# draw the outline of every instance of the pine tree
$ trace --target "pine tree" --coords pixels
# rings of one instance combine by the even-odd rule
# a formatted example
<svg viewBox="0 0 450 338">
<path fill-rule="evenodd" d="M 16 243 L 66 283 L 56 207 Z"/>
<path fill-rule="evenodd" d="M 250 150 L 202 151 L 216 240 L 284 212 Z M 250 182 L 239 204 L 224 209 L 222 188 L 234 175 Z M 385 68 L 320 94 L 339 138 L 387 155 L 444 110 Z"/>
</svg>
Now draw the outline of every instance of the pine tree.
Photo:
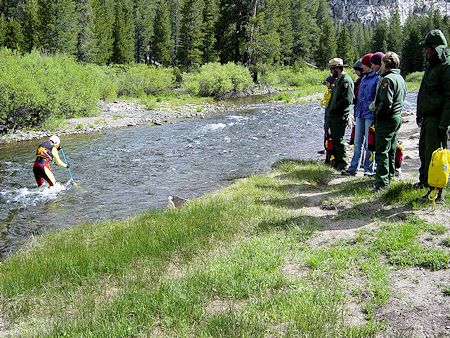
<svg viewBox="0 0 450 338">
<path fill-rule="evenodd" d="M 318 67 L 326 68 L 330 59 L 337 56 L 336 55 L 337 46 L 335 32 L 331 18 L 329 12 L 329 8 L 328 3 L 324 0 L 320 0 L 317 16 L 317 24 L 320 29 L 319 41 L 315 53 L 315 60 Z"/>
<path fill-rule="evenodd" d="M 179 62 L 177 58 L 180 45 L 180 35 L 181 27 L 182 13 L 181 13 L 183 5 L 183 0 L 168 0 L 171 21 L 172 37 L 172 48 L 171 52 L 172 58 L 172 66 L 177 66 Z"/>
<path fill-rule="evenodd" d="M 40 17 L 45 19 L 41 20 L 41 37 L 42 39 L 41 44 L 43 48 L 53 53 L 59 52 L 75 55 L 77 48 L 77 40 L 78 32 L 77 17 L 75 3 L 73 0 L 52 0 L 54 1 L 39 0 Z"/>
<path fill-rule="evenodd" d="M 135 16 L 135 39 L 136 43 L 135 48 L 136 53 L 135 57 L 135 61 L 139 63 L 143 62 L 147 63 L 149 62 L 150 46 L 151 40 L 154 33 L 154 29 L 153 25 L 155 13 L 154 3 L 152 1 L 144 0 L 134 0 Z"/>
<path fill-rule="evenodd" d="M 24 49 L 29 52 L 33 49 L 40 47 L 40 34 L 41 20 L 39 16 L 40 9 L 39 8 L 39 0 L 27 0 L 20 4 L 20 14 L 23 18 L 23 23 L 24 45 Z"/>
<path fill-rule="evenodd" d="M 161 0 L 156 8 L 154 27 L 154 36 L 152 42 L 151 52 L 151 56 L 152 62 L 157 62 L 165 66 L 171 65 L 172 61 L 172 55 L 173 45 L 171 25 L 169 8 L 167 3 L 165 0 Z"/>
<path fill-rule="evenodd" d="M 134 34 L 135 30 L 133 12 L 133 5 L 131 0 L 116 0 L 116 13 L 115 22 L 113 30 L 114 41 L 113 46 L 112 63 L 122 64 L 123 63 L 129 63 L 133 62 L 135 53 L 134 49 L 135 45 Z"/>
<path fill-rule="evenodd" d="M 216 46 L 216 39 L 215 34 L 218 17 L 218 6 L 216 0 L 204 0 L 203 19 L 202 32 L 203 38 L 202 47 L 203 63 L 214 62 L 218 60 L 218 54 L 215 48 Z"/>
<path fill-rule="evenodd" d="M 247 56 L 243 57 L 246 50 L 249 37 L 247 30 L 250 18 L 250 10 L 252 7 L 252 0 L 219 0 L 219 11 L 220 15 L 217 25 L 217 31 L 216 35 L 217 41 L 217 47 L 221 62 L 225 63 L 230 61 L 242 63 Z"/>
<path fill-rule="evenodd" d="M 7 30 L 8 29 L 7 20 L 4 15 L 5 14 L 1 14 L 0 17 L 0 46 L 5 46 L 6 42 Z"/>
<path fill-rule="evenodd" d="M 202 64 L 203 32 L 202 34 L 203 6 L 202 0 L 186 0 L 182 10 L 183 17 L 181 23 L 180 45 L 178 57 L 179 62 L 186 70 L 190 71 Z"/>
<path fill-rule="evenodd" d="M 293 49 L 294 59 L 301 59 L 309 62 L 313 62 L 315 57 L 314 52 L 320 37 L 320 30 L 315 19 L 318 11 L 319 4 L 317 0 L 294 0 L 292 6 L 291 18 L 293 34 Z"/>
<path fill-rule="evenodd" d="M 266 66 L 280 61 L 282 45 L 280 35 L 277 29 L 280 27 L 279 18 L 277 11 L 278 4 L 276 0 L 269 0 L 259 4 L 258 9 L 254 8 L 250 22 L 251 28 L 249 29 L 250 35 L 247 52 L 249 57 L 248 64 L 249 68 L 253 75 L 254 80 L 257 81 L 259 73 L 263 72 Z"/>
<path fill-rule="evenodd" d="M 94 59 L 94 63 L 101 65 L 107 64 L 111 61 L 113 52 L 113 44 L 114 40 L 113 35 L 113 31 L 115 19 L 115 0 L 94 0 L 92 5 L 94 13 L 94 28 L 95 38 L 97 45 L 96 53 Z"/>
<path fill-rule="evenodd" d="M 5 43 L 6 47 L 11 48 L 9 49 L 21 50 L 23 47 L 24 42 L 24 38 L 20 24 L 18 20 L 14 18 L 10 18 L 7 22 L 7 28 L 6 32 Z"/>
<path fill-rule="evenodd" d="M 293 53 L 294 39 L 294 35 L 292 22 L 291 17 L 291 10 L 292 0 L 280 0 L 275 2 L 276 6 L 276 12 L 278 24 L 277 25 L 277 30 L 280 40 L 281 45 L 280 48 L 280 62 L 284 65 L 288 65 L 293 63 L 294 57 Z"/>
<path fill-rule="evenodd" d="M 424 62 L 422 52 L 422 48 L 420 45 L 420 41 L 422 40 L 422 36 L 416 20 L 413 18 L 409 18 L 405 27 L 404 31 L 405 39 L 402 50 L 401 69 L 403 74 L 408 74 L 412 72 L 424 70 L 423 69 Z"/>
<path fill-rule="evenodd" d="M 83 62 L 94 63 L 98 54 L 98 46 L 95 31 L 95 22 L 93 4 L 92 0 L 78 0 L 77 6 L 78 22 L 80 29 L 78 36 L 77 51 L 77 56 L 78 60 Z"/>
<path fill-rule="evenodd" d="M 339 45 L 338 43 L 337 50 L 337 55 L 343 59 L 345 63 L 352 66 L 356 58 L 356 53 L 353 46 L 348 29 L 345 25 L 340 31 L 338 37 Z"/>
<path fill-rule="evenodd" d="M 383 20 L 376 23 L 374 30 L 374 34 L 372 40 L 372 50 L 373 52 L 380 51 L 386 52 L 388 48 L 388 27 L 387 22 Z"/>
<path fill-rule="evenodd" d="M 403 37 L 402 29 L 399 12 L 396 10 L 391 18 L 389 26 L 388 39 L 388 49 L 395 52 L 399 54 L 401 53 L 403 40 L 402 35 Z"/>
</svg>

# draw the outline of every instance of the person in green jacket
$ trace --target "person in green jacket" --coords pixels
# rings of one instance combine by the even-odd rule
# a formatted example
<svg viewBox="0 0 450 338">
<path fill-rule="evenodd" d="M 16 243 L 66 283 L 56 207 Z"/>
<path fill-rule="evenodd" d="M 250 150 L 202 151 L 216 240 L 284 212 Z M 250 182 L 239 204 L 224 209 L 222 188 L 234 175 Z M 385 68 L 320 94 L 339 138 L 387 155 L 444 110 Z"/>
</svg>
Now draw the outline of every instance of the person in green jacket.
<svg viewBox="0 0 450 338">
<path fill-rule="evenodd" d="M 345 170 L 347 166 L 345 150 L 344 136 L 352 103 L 354 98 L 354 83 L 352 78 L 348 74 L 344 72 L 344 67 L 343 60 L 339 58 L 334 58 L 329 61 L 329 66 L 332 74 L 337 80 L 335 81 L 330 102 L 327 111 L 329 118 L 331 134 L 333 140 L 335 160 L 333 166 L 337 171 L 341 171 Z"/>
<path fill-rule="evenodd" d="M 406 84 L 399 71 L 400 60 L 398 55 L 393 52 L 387 52 L 382 59 L 382 63 L 380 85 L 375 98 L 375 151 L 376 169 L 374 187 L 374 191 L 382 190 L 388 186 L 395 173 L 395 157 L 398 135 L 401 124 L 401 114 L 406 94 Z"/>
<path fill-rule="evenodd" d="M 450 58 L 447 49 L 448 45 L 444 34 L 439 30 L 436 29 L 429 32 L 426 36 L 423 42 L 424 52 L 426 58 L 427 64 L 420 87 L 417 100 L 417 115 L 416 119 L 417 123 L 420 128 L 419 151 L 419 155 L 421 164 L 419 170 L 419 182 L 415 185 L 419 188 L 428 187 L 428 170 L 433 151 L 440 147 L 447 148 L 447 131 L 450 124 Z M 439 192 L 436 200 L 442 200 L 442 188 Z M 428 201 L 429 192 L 421 198 L 422 201 Z"/>
</svg>

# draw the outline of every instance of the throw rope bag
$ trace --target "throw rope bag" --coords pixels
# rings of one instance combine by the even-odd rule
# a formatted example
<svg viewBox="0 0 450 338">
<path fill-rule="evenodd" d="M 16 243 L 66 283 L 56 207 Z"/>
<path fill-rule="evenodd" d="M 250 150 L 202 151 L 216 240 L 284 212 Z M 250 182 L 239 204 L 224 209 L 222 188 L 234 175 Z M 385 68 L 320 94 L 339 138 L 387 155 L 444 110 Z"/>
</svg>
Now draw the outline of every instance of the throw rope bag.
<svg viewBox="0 0 450 338">
<path fill-rule="evenodd" d="M 402 174 L 401 176 L 402 171 L 401 166 L 402 166 L 402 162 L 404 158 L 403 150 L 404 152 L 405 147 L 399 142 L 396 147 L 395 160 L 395 169 L 398 175 L 398 180 L 401 180 L 402 178 Z"/>
<path fill-rule="evenodd" d="M 334 147 L 333 140 L 330 134 L 328 136 L 325 142 L 326 156 L 325 164 L 333 164 L 335 158 L 334 157 Z"/>
<path fill-rule="evenodd" d="M 446 149 L 440 148 L 433 152 L 428 172 L 428 185 L 435 188 L 429 193 L 429 198 L 432 202 L 432 210 L 435 211 L 435 202 L 439 189 L 443 189 L 447 185 L 448 181 L 450 166 L 450 151 Z"/>
<path fill-rule="evenodd" d="M 368 138 L 367 147 L 369 151 L 374 152 L 375 150 L 375 127 L 373 124 L 369 129 Z"/>
</svg>

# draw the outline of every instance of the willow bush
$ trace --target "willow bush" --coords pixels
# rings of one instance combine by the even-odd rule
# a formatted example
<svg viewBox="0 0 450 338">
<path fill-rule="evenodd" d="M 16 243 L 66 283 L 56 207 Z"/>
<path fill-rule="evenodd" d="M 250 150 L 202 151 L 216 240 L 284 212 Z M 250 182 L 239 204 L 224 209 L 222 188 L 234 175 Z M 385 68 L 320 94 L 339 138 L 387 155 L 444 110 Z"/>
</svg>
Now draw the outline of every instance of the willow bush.
<svg viewBox="0 0 450 338">
<path fill-rule="evenodd" d="M 118 90 L 119 96 L 126 96 L 139 97 L 145 95 L 154 95 L 167 93 L 175 89 L 175 80 L 176 80 L 174 72 L 171 68 L 159 68 L 142 64 L 135 64 L 131 65 L 118 65 L 113 67 L 117 74 Z"/>
<path fill-rule="evenodd" d="M 0 49 L 0 56 L 1 61 L 0 68 L 0 130 L 5 131 L 9 129 L 14 129 L 39 125 L 50 117 L 65 118 L 90 115 L 96 111 L 99 97 L 114 96 L 115 90 L 111 79 L 104 73 L 100 67 L 80 65 L 71 57 L 62 55 L 48 56 L 35 51 L 24 55 L 5 49 Z"/>
<path fill-rule="evenodd" d="M 228 94 L 235 93 L 240 93 L 250 89 L 254 86 L 252 78 L 248 69 L 242 66 L 233 63 L 229 63 L 222 65 L 219 63 L 209 63 L 200 67 L 197 72 L 183 74 L 183 86 L 186 91 L 192 95 L 205 97 L 208 96 L 221 97 Z"/>
</svg>

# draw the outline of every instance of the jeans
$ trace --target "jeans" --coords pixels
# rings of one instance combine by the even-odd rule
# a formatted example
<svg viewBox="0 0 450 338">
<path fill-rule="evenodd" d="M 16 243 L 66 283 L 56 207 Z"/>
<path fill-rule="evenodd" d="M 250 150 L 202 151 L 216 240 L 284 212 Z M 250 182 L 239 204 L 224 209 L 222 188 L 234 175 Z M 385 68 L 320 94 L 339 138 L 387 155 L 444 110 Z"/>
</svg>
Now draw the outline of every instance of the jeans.
<svg viewBox="0 0 450 338">
<path fill-rule="evenodd" d="M 354 153 L 349 167 L 346 171 L 353 172 L 357 172 L 360 166 L 361 162 L 361 158 L 363 155 L 364 167 L 365 172 L 372 173 L 374 172 L 373 163 L 373 159 L 371 159 L 371 152 L 367 148 L 368 144 L 368 140 L 369 128 L 373 123 L 373 119 L 368 119 L 357 117 L 356 120 L 355 130 L 354 147 Z M 363 154 L 363 149 L 365 150 Z"/>
</svg>

